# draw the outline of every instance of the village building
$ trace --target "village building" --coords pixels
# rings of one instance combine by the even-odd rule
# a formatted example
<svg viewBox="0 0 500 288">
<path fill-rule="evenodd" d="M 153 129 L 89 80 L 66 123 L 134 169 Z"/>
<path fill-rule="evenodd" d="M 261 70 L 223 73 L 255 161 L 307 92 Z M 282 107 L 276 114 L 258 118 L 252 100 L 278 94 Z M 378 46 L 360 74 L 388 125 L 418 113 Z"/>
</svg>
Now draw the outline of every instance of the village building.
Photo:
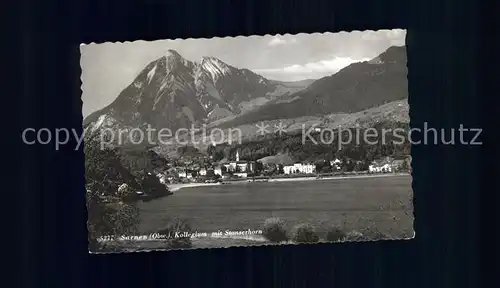
<svg viewBox="0 0 500 288">
<path fill-rule="evenodd" d="M 237 171 L 246 172 L 248 169 L 249 171 L 248 163 L 244 162 L 240 163 L 236 163 Z"/>
<path fill-rule="evenodd" d="M 157 173 L 156 176 L 161 184 L 166 184 L 167 182 L 166 175 L 163 173 Z"/>
<path fill-rule="evenodd" d="M 187 176 L 187 172 L 184 170 L 178 169 L 177 172 L 178 177 L 181 178 L 186 178 Z"/>
<path fill-rule="evenodd" d="M 372 173 L 377 173 L 392 172 L 392 165 L 391 165 L 388 163 L 383 164 L 375 163 L 371 163 L 373 164 L 369 165 L 369 172 Z"/>
<path fill-rule="evenodd" d="M 216 175 L 222 176 L 222 167 L 220 166 L 215 166 L 213 170 L 215 176 Z"/>
<path fill-rule="evenodd" d="M 227 163 L 222 163 L 222 166 L 224 166 L 227 172 L 228 171 L 236 171 L 236 163 L 234 162 L 229 162 Z"/>
<path fill-rule="evenodd" d="M 253 162 L 244 161 L 240 161 L 239 155 L 239 151 L 236 152 L 236 157 L 235 161 L 233 161 L 225 163 L 221 163 L 226 169 L 226 171 L 231 172 L 253 172 L 255 165 Z"/>
<path fill-rule="evenodd" d="M 283 167 L 284 174 L 293 174 L 297 173 L 306 174 L 310 174 L 314 173 L 316 168 L 315 165 L 310 164 L 296 163 L 292 165 L 287 165 Z"/>
<path fill-rule="evenodd" d="M 235 176 L 239 178 L 246 178 L 248 177 L 248 173 L 246 172 L 236 172 L 232 174 L 234 175 L 232 176 Z"/>
<path fill-rule="evenodd" d="M 342 161 L 340 159 L 336 158 L 335 160 L 330 161 L 330 166 L 335 170 L 340 170 L 341 168 Z"/>
<path fill-rule="evenodd" d="M 342 161 L 340 159 L 336 158 L 336 159 L 331 161 L 330 163 L 333 167 L 333 165 L 338 165 L 342 163 Z"/>
<path fill-rule="evenodd" d="M 207 169 L 203 168 L 201 168 L 198 172 L 200 176 L 206 176 L 207 174 Z"/>
<path fill-rule="evenodd" d="M 390 173 L 394 171 L 393 159 L 390 157 L 386 157 L 386 158 L 378 160 L 373 161 L 369 166 L 369 172 L 372 173 Z"/>
</svg>

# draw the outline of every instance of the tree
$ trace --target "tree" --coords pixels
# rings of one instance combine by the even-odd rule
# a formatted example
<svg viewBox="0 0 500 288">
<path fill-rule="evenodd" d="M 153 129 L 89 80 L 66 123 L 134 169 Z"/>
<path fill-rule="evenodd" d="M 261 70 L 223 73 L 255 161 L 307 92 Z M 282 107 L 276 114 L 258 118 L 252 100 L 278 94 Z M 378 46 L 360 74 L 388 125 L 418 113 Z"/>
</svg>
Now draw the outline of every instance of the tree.
<svg viewBox="0 0 500 288">
<path fill-rule="evenodd" d="M 322 172 L 320 173 L 329 173 L 331 172 L 331 168 L 328 164 L 328 166 L 326 165 L 322 167 L 320 171 Z"/>
<path fill-rule="evenodd" d="M 216 173 L 215 175 L 214 170 L 207 170 L 206 176 L 210 178 L 212 178 L 216 176 Z"/>
<path fill-rule="evenodd" d="M 368 163 L 367 165 L 366 161 L 357 161 L 354 166 L 353 169 L 353 171 L 364 171 L 368 170 Z"/>
<path fill-rule="evenodd" d="M 316 163 L 315 166 L 315 170 L 319 172 L 322 170 L 323 166 L 321 163 Z"/>
<path fill-rule="evenodd" d="M 278 173 L 280 174 L 284 174 L 284 168 L 283 164 L 279 164 L 278 167 Z"/>
<path fill-rule="evenodd" d="M 148 161 L 149 159 L 153 169 L 154 170 L 155 170 L 159 168 L 162 169 L 164 169 L 168 163 L 168 162 L 166 159 L 155 152 L 151 150 L 150 149 L 147 153 Z"/>
<path fill-rule="evenodd" d="M 213 157 L 216 151 L 216 147 L 214 146 L 215 145 L 209 144 L 207 148 L 207 153 L 208 155 Z"/>
<path fill-rule="evenodd" d="M 117 190 L 117 197 L 121 198 L 122 199 L 132 199 L 135 195 L 136 194 L 133 188 L 129 185 L 126 183 L 124 183 L 120 185 Z"/>
<path fill-rule="evenodd" d="M 188 222 L 183 219 L 177 218 L 169 221 L 167 226 L 159 231 L 157 232 L 161 235 L 167 236 L 167 242 L 168 248 L 178 249 L 181 248 L 192 248 L 192 243 L 190 237 L 175 237 L 174 235 L 178 232 L 181 236 L 184 233 L 191 233 L 192 229 Z"/>
<path fill-rule="evenodd" d="M 139 209 L 133 204 L 124 202 L 119 192 L 118 187 L 125 183 L 131 186 L 137 185 L 133 177 L 120 163 L 117 151 L 106 147 L 101 149 L 100 144 L 96 139 L 88 139 L 85 143 L 84 149 L 85 155 L 86 196 L 87 199 L 89 248 L 93 251 L 98 251 L 106 248 L 106 245 L 97 241 L 101 237 L 129 235 L 136 233 L 139 220 Z"/>
<path fill-rule="evenodd" d="M 263 171 L 264 167 L 263 163 L 259 161 L 256 161 L 255 164 L 255 174 L 258 175 Z"/>
<path fill-rule="evenodd" d="M 119 199 L 112 199 L 110 201 L 102 196 L 96 186 L 100 185 L 96 182 L 92 182 L 87 185 L 90 189 L 87 190 L 87 203 L 88 219 L 87 223 L 88 231 L 89 249 L 94 252 L 108 249 L 109 243 L 98 242 L 99 237 L 118 237 L 124 235 L 132 235 L 136 233 L 139 222 L 139 211 L 136 205 L 124 202 Z"/>
<path fill-rule="evenodd" d="M 349 160 L 345 160 L 345 163 L 343 160 L 342 165 L 343 163 L 342 167 L 342 171 L 346 172 L 350 172 L 354 170 L 355 164 L 353 161 Z"/>
<path fill-rule="evenodd" d="M 399 169 L 400 171 L 405 172 L 409 171 L 409 166 L 407 161 L 405 159 L 400 166 Z"/>
<path fill-rule="evenodd" d="M 153 197 L 159 197 L 168 195 L 169 193 L 167 186 L 161 183 L 154 173 L 146 172 L 145 171 L 142 181 L 141 185 L 143 192 Z"/>
<path fill-rule="evenodd" d="M 293 228 L 294 229 L 292 238 L 294 242 L 301 243 L 315 243 L 319 241 L 319 238 L 314 229 L 311 225 L 305 224 L 300 224 Z"/>
<path fill-rule="evenodd" d="M 288 236 L 285 228 L 285 224 L 281 219 L 274 217 L 275 218 L 270 218 L 265 221 L 262 235 L 270 242 L 279 243 L 288 240 Z"/>
</svg>

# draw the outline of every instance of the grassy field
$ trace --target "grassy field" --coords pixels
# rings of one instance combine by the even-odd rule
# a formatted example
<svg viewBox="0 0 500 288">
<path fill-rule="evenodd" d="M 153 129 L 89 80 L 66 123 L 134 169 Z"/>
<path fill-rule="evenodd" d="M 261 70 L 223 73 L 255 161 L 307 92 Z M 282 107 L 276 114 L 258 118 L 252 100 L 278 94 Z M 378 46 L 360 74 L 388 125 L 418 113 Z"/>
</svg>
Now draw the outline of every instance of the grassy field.
<svg viewBox="0 0 500 288">
<path fill-rule="evenodd" d="M 193 229 L 199 232 L 213 232 L 219 230 L 235 230 L 260 229 L 267 218 L 278 217 L 285 221 L 288 229 L 300 223 L 307 223 L 314 226 L 319 235 L 325 234 L 332 225 L 340 226 L 347 231 L 355 230 L 374 229 L 393 238 L 411 237 L 413 229 L 411 197 L 411 176 L 396 176 L 392 177 L 294 182 L 241 183 L 241 184 L 186 188 L 180 189 L 171 196 L 140 204 L 141 214 L 141 233 L 154 232 L 166 226 L 169 221 L 174 218 L 186 219 Z M 209 247 L 210 243 L 199 240 L 196 247 Z M 244 245 L 245 241 L 240 239 L 231 245 Z"/>
</svg>

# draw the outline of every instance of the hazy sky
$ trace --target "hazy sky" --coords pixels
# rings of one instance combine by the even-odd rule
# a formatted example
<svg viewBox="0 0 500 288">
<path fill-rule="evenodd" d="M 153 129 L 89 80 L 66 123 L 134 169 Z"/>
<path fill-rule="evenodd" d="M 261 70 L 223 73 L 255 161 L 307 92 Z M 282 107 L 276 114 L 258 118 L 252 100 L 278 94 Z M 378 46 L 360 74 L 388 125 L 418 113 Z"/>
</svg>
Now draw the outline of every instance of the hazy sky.
<svg viewBox="0 0 500 288">
<path fill-rule="evenodd" d="M 240 68 L 247 68 L 269 79 L 288 81 L 307 79 L 317 79 L 335 73 L 342 68 L 354 62 L 372 59 L 392 45 L 401 46 L 405 44 L 406 30 L 395 29 L 374 31 L 354 32 L 302 34 L 292 35 L 234 37 L 203 39 L 190 39 L 162 40 L 150 42 L 142 41 L 119 43 L 89 44 L 81 46 L 82 85 L 83 113 L 84 117 L 93 112 L 104 107 L 112 102 L 124 88 L 129 85 L 148 63 L 159 58 L 169 49 L 174 49 L 185 58 L 192 61 L 199 61 L 202 56 L 214 56 L 230 65 Z"/>
</svg>

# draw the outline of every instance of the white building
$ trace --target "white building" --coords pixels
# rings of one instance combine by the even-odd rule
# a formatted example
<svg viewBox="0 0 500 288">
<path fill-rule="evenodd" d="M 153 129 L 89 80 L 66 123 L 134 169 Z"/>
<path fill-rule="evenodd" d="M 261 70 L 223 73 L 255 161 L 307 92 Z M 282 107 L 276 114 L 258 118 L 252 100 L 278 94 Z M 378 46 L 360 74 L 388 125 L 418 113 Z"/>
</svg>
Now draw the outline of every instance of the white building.
<svg viewBox="0 0 500 288">
<path fill-rule="evenodd" d="M 160 173 L 156 174 L 156 175 L 158 179 L 161 184 L 166 184 L 166 178 L 165 174 L 161 173 Z"/>
<path fill-rule="evenodd" d="M 336 158 L 336 159 L 331 161 L 331 164 L 332 166 L 337 164 L 337 165 L 342 163 L 342 161 L 340 159 Z"/>
<path fill-rule="evenodd" d="M 382 164 L 376 163 L 372 163 L 374 164 L 369 165 L 369 172 L 374 173 L 380 173 L 384 172 L 388 173 L 392 172 L 393 169 L 392 165 L 388 163 Z"/>
<path fill-rule="evenodd" d="M 207 170 L 205 168 L 201 168 L 199 171 L 199 175 L 202 176 L 206 176 L 207 174 Z"/>
<path fill-rule="evenodd" d="M 236 172 L 234 171 L 242 172 L 246 172 L 252 169 L 249 169 L 249 165 L 247 161 L 240 161 L 239 155 L 239 151 L 236 152 L 236 157 L 235 161 L 232 161 L 228 163 L 222 164 L 226 169 L 227 171 Z"/>
<path fill-rule="evenodd" d="M 226 163 L 222 165 L 226 168 L 227 171 L 236 171 L 236 162 L 229 162 L 231 163 Z"/>
<path fill-rule="evenodd" d="M 340 170 L 342 162 L 340 159 L 336 158 L 335 160 L 330 161 L 330 165 L 333 169 L 338 170 Z"/>
<path fill-rule="evenodd" d="M 302 173 L 309 174 L 311 174 L 315 172 L 315 167 L 316 169 L 315 165 L 309 164 L 304 164 L 306 165 L 302 165 Z"/>
<path fill-rule="evenodd" d="M 296 164 L 284 166 L 283 169 L 285 174 L 290 174 L 299 173 L 306 174 L 310 174 L 315 172 L 315 165 L 309 164 L 296 163 Z"/>
<path fill-rule="evenodd" d="M 246 172 L 248 167 L 248 164 L 245 162 L 237 162 L 236 164 L 238 169 L 239 169 L 240 172 Z"/>
<path fill-rule="evenodd" d="M 247 178 L 248 176 L 249 175 L 245 172 L 237 172 L 233 174 L 235 176 L 241 178 Z"/>
<path fill-rule="evenodd" d="M 182 171 L 178 171 L 177 173 L 179 178 L 186 178 L 187 176 L 187 175 L 186 171 L 180 170 Z"/>
<path fill-rule="evenodd" d="M 287 165 L 283 167 L 284 174 L 291 174 L 296 173 L 297 169 L 296 170 L 296 165 Z"/>
<path fill-rule="evenodd" d="M 214 175 L 217 175 L 222 176 L 222 170 L 220 166 L 218 166 L 214 168 Z"/>
</svg>

